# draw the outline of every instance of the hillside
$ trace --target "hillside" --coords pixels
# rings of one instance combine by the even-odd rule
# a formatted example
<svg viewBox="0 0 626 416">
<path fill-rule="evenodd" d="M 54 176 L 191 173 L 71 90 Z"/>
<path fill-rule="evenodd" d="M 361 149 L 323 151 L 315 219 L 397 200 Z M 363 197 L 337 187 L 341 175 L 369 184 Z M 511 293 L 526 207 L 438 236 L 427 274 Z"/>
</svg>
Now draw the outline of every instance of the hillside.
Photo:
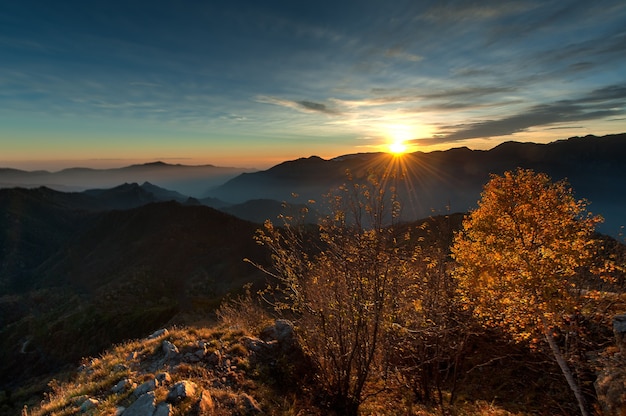
<svg viewBox="0 0 626 416">
<path fill-rule="evenodd" d="M 14 231 L 2 236 L 3 291 L 0 300 L 0 390 L 14 388 L 30 377 L 42 375 L 74 362 L 84 355 L 93 355 L 112 344 L 134 337 L 170 322 L 184 321 L 187 314 L 210 313 L 225 293 L 241 287 L 244 283 L 261 279 L 260 272 L 242 261 L 245 256 L 262 262 L 261 252 L 252 237 L 257 226 L 204 206 L 184 206 L 175 202 L 155 203 L 128 210 L 98 212 L 69 209 L 61 202 L 53 204 L 45 201 L 63 199 L 54 191 L 39 189 L 17 192 L 23 197 L 12 201 L 24 201 L 11 219 Z M 37 201 L 26 196 L 43 193 L 49 197 Z"/>
</svg>

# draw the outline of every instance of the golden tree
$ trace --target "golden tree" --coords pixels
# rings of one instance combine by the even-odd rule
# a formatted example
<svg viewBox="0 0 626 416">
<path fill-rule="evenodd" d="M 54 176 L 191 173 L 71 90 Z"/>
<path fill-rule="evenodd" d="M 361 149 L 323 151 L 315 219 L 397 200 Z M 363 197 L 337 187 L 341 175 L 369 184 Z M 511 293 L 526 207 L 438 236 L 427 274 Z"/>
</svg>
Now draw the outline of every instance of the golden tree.
<svg viewBox="0 0 626 416">
<path fill-rule="evenodd" d="M 462 230 L 455 237 L 452 252 L 458 264 L 456 275 L 466 300 L 473 305 L 476 314 L 490 324 L 500 326 L 520 340 L 538 336 L 546 341 L 576 398 L 582 415 L 588 414 L 582 391 L 555 338 L 556 332 L 562 324 L 562 317 L 575 312 L 579 305 L 577 298 L 581 288 L 577 286 L 575 277 L 579 271 L 590 263 L 594 250 L 593 230 L 601 218 L 592 216 L 586 210 L 586 202 L 574 198 L 571 188 L 564 181 L 552 182 L 547 175 L 519 168 L 516 172 L 507 172 L 502 176 L 493 175 L 484 188 L 479 205 L 464 221 Z"/>
</svg>

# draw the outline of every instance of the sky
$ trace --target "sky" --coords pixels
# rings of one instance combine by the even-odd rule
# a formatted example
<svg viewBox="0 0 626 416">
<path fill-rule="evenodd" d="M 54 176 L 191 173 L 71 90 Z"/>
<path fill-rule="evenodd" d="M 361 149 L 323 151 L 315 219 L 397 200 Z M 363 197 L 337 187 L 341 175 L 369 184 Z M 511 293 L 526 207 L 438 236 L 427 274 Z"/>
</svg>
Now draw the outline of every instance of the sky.
<svg viewBox="0 0 626 416">
<path fill-rule="evenodd" d="M 390 143 L 402 141 L 409 151 L 431 151 L 463 146 L 483 150 L 511 140 L 542 143 L 574 136 L 626 132 L 626 3 L 622 0 L 422 1 L 414 0 L 304 1 L 216 0 L 194 1 L 40 0 L 0 1 L 0 166 L 27 169 L 58 169 L 71 166 L 114 167 L 157 160 L 173 163 L 265 168 L 286 160 L 314 155 L 329 158 L 352 153 L 386 151 Z"/>
</svg>

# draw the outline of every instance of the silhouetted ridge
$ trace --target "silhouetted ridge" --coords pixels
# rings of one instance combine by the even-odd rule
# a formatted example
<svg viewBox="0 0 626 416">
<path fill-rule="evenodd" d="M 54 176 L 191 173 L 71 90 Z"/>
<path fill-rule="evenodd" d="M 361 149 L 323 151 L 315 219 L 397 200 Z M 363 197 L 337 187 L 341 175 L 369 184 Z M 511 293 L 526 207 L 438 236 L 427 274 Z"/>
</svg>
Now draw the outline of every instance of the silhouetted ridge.
<svg viewBox="0 0 626 416">
<path fill-rule="evenodd" d="M 555 180 L 566 179 L 570 182 L 578 197 L 592 201 L 592 211 L 603 215 L 606 220 L 601 229 L 614 234 L 625 221 L 621 210 L 626 198 L 626 133 L 599 137 L 593 136 L 575 137 L 546 144 L 539 144 L 513 141 L 502 143 L 490 150 L 471 150 L 465 147 L 427 153 L 417 152 L 405 155 L 400 159 L 405 170 L 402 175 L 406 177 L 405 186 L 400 185 L 397 190 L 404 207 L 403 211 L 404 219 L 409 220 L 426 217 L 433 212 L 458 211 L 466 211 L 476 206 L 483 186 L 489 179 L 489 174 L 498 174 L 521 167 L 547 173 Z M 310 199 L 318 201 L 331 189 L 335 189 L 347 181 L 346 171 L 350 171 L 355 180 L 362 182 L 372 168 L 382 172 L 393 160 L 389 155 L 378 153 L 364 153 L 337 157 L 331 160 L 325 160 L 316 156 L 284 162 L 265 171 L 243 174 L 210 191 L 210 196 L 234 204 L 253 199 L 273 199 L 277 201 L 304 202 Z M 299 194 L 299 199 L 294 201 L 291 194 Z"/>
</svg>

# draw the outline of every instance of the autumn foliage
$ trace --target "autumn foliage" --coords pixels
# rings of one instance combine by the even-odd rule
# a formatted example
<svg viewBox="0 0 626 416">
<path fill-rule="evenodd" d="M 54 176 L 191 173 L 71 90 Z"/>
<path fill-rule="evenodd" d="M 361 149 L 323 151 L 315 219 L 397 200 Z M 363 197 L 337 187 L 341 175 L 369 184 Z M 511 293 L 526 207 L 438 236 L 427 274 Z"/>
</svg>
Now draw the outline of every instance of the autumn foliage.
<svg viewBox="0 0 626 416">
<path fill-rule="evenodd" d="M 554 340 L 554 332 L 562 326 L 564 317 L 574 314 L 579 310 L 581 289 L 588 289 L 577 285 L 576 275 L 591 265 L 596 248 L 593 234 L 595 226 L 601 219 L 588 213 L 585 201 L 575 199 L 572 191 L 564 181 L 552 182 L 548 175 L 518 168 L 517 172 L 507 172 L 502 176 L 494 175 L 484 189 L 478 208 L 472 212 L 463 223 L 463 229 L 456 237 L 452 250 L 458 266 L 455 273 L 464 297 L 486 324 L 500 326 L 520 340 L 541 337 L 547 341 L 578 400 L 582 413 L 586 414 L 585 404 L 579 387 Z"/>
<path fill-rule="evenodd" d="M 330 211 L 315 227 L 286 216 L 279 227 L 268 221 L 257 235 L 257 241 L 271 252 L 271 268 L 260 266 L 271 277 L 269 286 L 261 295 L 280 314 L 294 320 L 303 349 L 315 365 L 315 371 L 325 404 L 339 414 L 354 415 L 369 397 L 398 386 L 412 390 L 412 401 L 444 408 L 455 405 L 457 383 L 469 372 L 495 361 L 493 356 L 477 362 L 476 345 L 486 340 L 485 334 L 519 341 L 520 348 L 547 346 L 576 398 L 583 416 L 589 411 L 575 367 L 590 367 L 575 359 L 577 346 L 563 345 L 558 336 L 572 330 L 572 323 L 586 319 L 584 310 L 595 278 L 589 279 L 598 268 L 597 255 L 599 248 L 593 232 L 600 218 L 589 213 L 585 200 L 576 200 L 566 181 L 553 182 L 547 175 L 523 169 L 500 176 L 494 175 L 484 188 L 478 207 L 465 217 L 460 232 L 449 216 L 442 216 L 440 220 L 413 224 L 399 224 L 401 206 L 393 189 L 394 178 L 371 176 L 363 183 L 349 182 L 329 195 Z M 473 350 L 472 364 L 466 364 Z"/>
</svg>

